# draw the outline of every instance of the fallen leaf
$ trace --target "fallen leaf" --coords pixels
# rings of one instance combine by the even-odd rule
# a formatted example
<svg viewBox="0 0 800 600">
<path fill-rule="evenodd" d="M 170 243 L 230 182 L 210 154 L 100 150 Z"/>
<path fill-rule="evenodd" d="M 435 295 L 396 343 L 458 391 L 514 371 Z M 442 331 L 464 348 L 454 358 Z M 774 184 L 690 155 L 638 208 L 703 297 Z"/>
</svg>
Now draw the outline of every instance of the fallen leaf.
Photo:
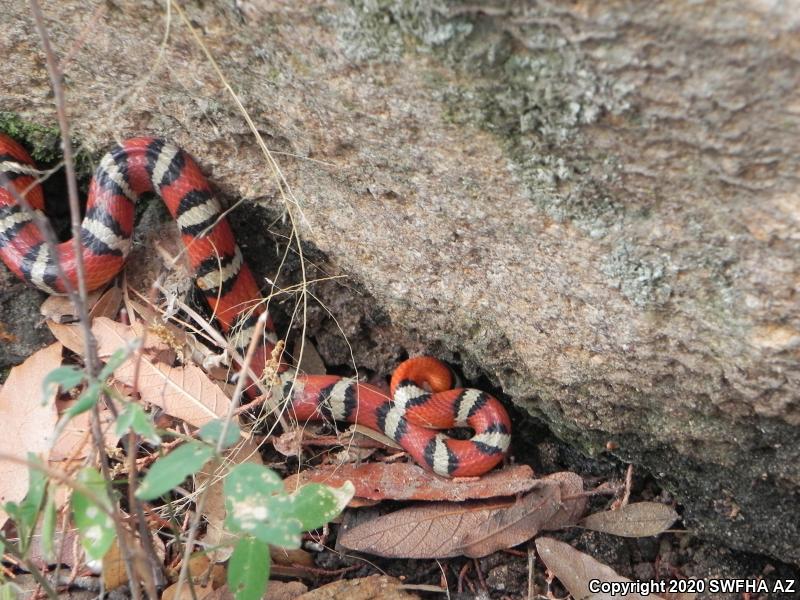
<svg viewBox="0 0 800 600">
<path fill-rule="evenodd" d="M 304 433 L 302 429 L 297 428 L 293 428 L 273 438 L 273 446 L 277 452 L 288 457 L 299 456 L 302 452 L 302 444 Z"/>
<path fill-rule="evenodd" d="M 109 590 L 113 590 L 127 583 L 128 579 L 125 564 L 119 544 L 116 538 L 111 547 L 102 559 L 102 576 L 105 589 Z"/>
<path fill-rule="evenodd" d="M 509 496 L 531 490 L 536 484 L 531 468 L 525 465 L 512 466 L 497 470 L 477 479 L 459 480 L 446 479 L 431 473 L 412 463 L 371 463 L 358 465 L 330 465 L 305 470 L 286 479 L 284 484 L 288 490 L 293 490 L 306 483 L 315 482 L 339 487 L 347 480 L 352 481 L 356 490 L 356 497 L 371 500 L 419 500 L 456 502 L 473 499 L 483 499 L 501 496 Z"/>
<path fill-rule="evenodd" d="M 547 475 L 543 479 L 558 482 L 560 486 L 561 506 L 559 510 L 545 525 L 542 529 L 549 530 L 554 530 L 575 525 L 586 512 L 588 500 L 583 490 L 583 479 L 576 473 L 565 471 Z"/>
<path fill-rule="evenodd" d="M 224 567 L 220 564 L 212 564 L 211 560 L 208 555 L 199 552 L 192 555 L 189 562 L 188 571 L 194 582 L 202 584 L 210 583 L 213 588 L 217 589 L 225 585 L 226 579 L 226 572 Z"/>
<path fill-rule="evenodd" d="M 558 481 L 540 480 L 536 488 L 519 499 L 510 507 L 498 510 L 486 520 L 461 537 L 461 550 L 464 555 L 473 558 L 484 557 L 498 550 L 516 546 L 534 537 L 557 512 L 561 506 L 561 493 Z"/>
<path fill-rule="evenodd" d="M 210 597 L 214 591 L 213 586 L 209 584 L 205 586 L 194 585 L 193 590 L 186 582 L 182 587 L 180 598 L 180 600 L 202 600 Z M 176 600 L 177 588 L 177 582 L 167 587 L 163 592 L 160 600 Z"/>
<path fill-rule="evenodd" d="M 61 525 L 61 519 L 58 517 L 58 525 L 56 526 L 53 538 L 53 547 L 56 553 L 61 549 L 61 553 L 57 558 L 61 564 L 71 567 L 79 561 L 86 561 L 79 540 L 78 530 L 73 525 L 69 525 L 66 530 L 62 530 Z M 43 566 L 51 563 L 44 558 L 44 551 L 42 543 L 42 527 L 40 522 L 35 533 L 32 537 L 29 549 L 29 557 L 35 564 Z M 66 496 L 62 500 L 62 504 L 66 503 Z"/>
<path fill-rule="evenodd" d="M 190 364 L 180 367 L 173 367 L 153 357 L 153 353 L 170 349 L 149 334 L 146 348 L 142 351 L 136 388 L 142 401 L 159 406 L 168 414 L 178 418 L 196 427 L 200 427 L 208 422 L 226 416 L 231 401 L 218 386 L 197 366 Z M 106 359 L 119 349 L 128 347 L 133 340 L 141 337 L 143 330 L 141 325 L 126 326 L 101 316 L 94 321 L 92 330 L 98 341 L 98 352 L 101 358 Z M 132 354 L 114 373 L 113 378 L 133 388 L 137 357 Z"/>
<path fill-rule="evenodd" d="M 79 316 L 76 311 L 70 299 L 66 296 L 54 296 L 47 297 L 40 307 L 40 314 L 46 318 L 57 323 L 69 323 L 79 320 Z M 98 300 L 101 296 L 101 292 L 95 291 L 87 294 L 87 306 L 92 307 Z"/>
<path fill-rule="evenodd" d="M 333 467 L 345 465 L 358 465 L 362 464 L 376 452 L 376 449 L 348 445 L 338 451 L 331 451 L 326 458 L 326 463 Z"/>
<path fill-rule="evenodd" d="M 295 600 L 308 591 L 308 587 L 304 583 L 297 581 L 284 582 L 280 581 L 270 580 L 268 586 L 267 590 L 263 597 L 263 600 Z M 216 590 L 211 594 L 206 596 L 206 600 L 234 600 L 234 596 L 230 591 L 226 585 Z"/>
<path fill-rule="evenodd" d="M 298 581 L 284 582 L 271 580 L 268 585 L 268 588 L 262 600 L 295 600 L 299 598 L 308 591 L 308 587 L 303 583 Z M 356 600 L 352 598 L 348 600 Z"/>
<path fill-rule="evenodd" d="M 94 451 L 94 443 L 91 432 L 91 426 L 92 412 L 86 412 L 78 415 L 70 420 L 63 428 L 59 436 L 51 448 L 48 459 L 50 463 L 69 461 L 81 461 Z M 115 448 L 120 438 L 116 435 L 114 424 L 115 419 L 108 408 L 101 408 L 100 413 L 101 430 L 107 448 Z"/>
<path fill-rule="evenodd" d="M 536 548 L 540 557 L 549 570 L 555 575 L 573 597 L 585 600 L 603 600 L 622 597 L 621 592 L 613 596 L 607 593 L 590 591 L 590 581 L 594 580 L 611 583 L 632 583 L 630 580 L 616 573 L 613 569 L 590 556 L 579 551 L 568 544 L 549 538 L 538 538 L 536 542 Z M 664 600 L 664 598 L 650 594 L 646 596 L 640 594 L 635 591 L 630 591 L 623 597 L 627 600 Z"/>
<path fill-rule="evenodd" d="M 272 563 L 280 565 L 289 566 L 293 565 L 313 568 L 316 567 L 314 556 L 308 552 L 302 549 L 292 549 L 282 548 L 275 546 L 270 546 L 270 552 Z"/>
<path fill-rule="evenodd" d="M 90 319 L 101 317 L 106 317 L 112 319 L 116 317 L 119 312 L 122 302 L 123 297 L 121 287 L 114 285 L 106 290 L 97 300 L 89 310 Z"/>
<path fill-rule="evenodd" d="M 405 600 L 419 599 L 418 595 L 406 591 L 401 581 L 392 577 L 374 575 L 363 578 L 336 581 L 313 590 L 297 597 L 297 600 Z"/>
<path fill-rule="evenodd" d="M 462 540 L 465 535 L 490 519 L 496 512 L 512 505 L 511 501 L 483 501 L 485 502 L 423 504 L 402 509 L 354 526 L 347 521 L 352 518 L 348 512 L 337 542 L 346 548 L 392 558 L 441 558 L 457 556 L 462 553 Z"/>
<path fill-rule="evenodd" d="M 63 324 L 47 319 L 46 324 L 53 335 L 62 345 L 79 356 L 85 356 L 85 348 L 84 339 L 81 326 L 77 324 Z"/>
<path fill-rule="evenodd" d="M 359 434 L 365 437 L 376 441 L 387 447 L 402 450 L 402 448 L 396 441 L 380 432 L 364 426 L 356 424 L 350 426 L 347 430 L 339 435 L 340 438 L 344 437 L 347 439 L 342 443 L 347 443 L 353 436 Z"/>
<path fill-rule="evenodd" d="M 666 530 L 678 519 L 678 515 L 673 508 L 663 504 L 654 502 L 640 502 L 629 504 L 620 509 L 600 512 L 588 516 L 580 523 L 585 528 L 624 537 L 638 538 L 658 535 Z"/>
<path fill-rule="evenodd" d="M 8 456 L 25 459 L 28 453 L 46 456 L 57 419 L 54 401 L 56 393 L 54 388 L 43 404 L 43 383 L 46 376 L 53 370 L 60 366 L 63 347 L 60 343 L 55 343 L 35 353 L 20 365 L 13 368 L 0 391 L 0 418 L 3 434 L 0 438 L 0 506 L 10 501 L 20 502 L 25 496 L 28 488 L 28 466 L 4 459 Z M 7 521 L 7 514 L 0 508 L 0 528 Z"/>
</svg>

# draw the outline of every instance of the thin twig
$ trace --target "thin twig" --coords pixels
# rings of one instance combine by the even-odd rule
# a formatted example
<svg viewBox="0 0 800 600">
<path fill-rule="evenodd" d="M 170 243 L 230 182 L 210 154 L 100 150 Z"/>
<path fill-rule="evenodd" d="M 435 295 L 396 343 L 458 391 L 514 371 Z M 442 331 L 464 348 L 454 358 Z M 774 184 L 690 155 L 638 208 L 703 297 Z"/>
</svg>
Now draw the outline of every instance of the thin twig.
<svg viewBox="0 0 800 600">
<path fill-rule="evenodd" d="M 63 91 L 62 76 L 54 53 L 52 49 L 41 9 L 37 0 L 30 0 L 31 9 L 36 27 L 42 42 L 48 72 L 51 82 L 62 141 L 62 146 L 67 182 L 68 199 L 70 211 L 70 218 L 74 249 L 76 274 L 78 282 L 78 292 L 80 300 L 75 307 L 80 320 L 84 335 L 86 350 L 85 358 L 87 370 L 90 376 L 95 376 L 98 362 L 96 341 L 90 330 L 87 306 L 87 293 L 81 236 L 81 217 L 73 153 L 70 138 L 70 130 L 66 112 L 66 105 Z M 57 253 L 53 258 L 57 260 Z"/>
<path fill-rule="evenodd" d="M 181 598 L 182 588 L 187 576 L 190 558 L 203 516 L 203 512 L 209 486 L 200 492 L 196 502 L 194 515 L 185 544 L 182 562 L 174 597 Z M 228 430 L 244 391 L 247 378 L 242 374 L 237 382 L 232 399 L 223 423 L 223 427 L 218 439 L 215 450 L 217 456 L 221 455 Z M 244 358 L 245 364 L 249 364 L 261 342 L 261 336 L 266 325 L 268 313 L 264 312 L 258 318 Z"/>
<path fill-rule="evenodd" d="M 25 466 L 29 468 L 40 472 L 49 478 L 59 482 L 84 495 L 103 512 L 110 517 L 114 518 L 114 511 L 108 508 L 104 500 L 97 495 L 93 490 L 62 472 L 47 466 L 42 463 L 6 453 L 0 452 L 0 461 L 4 461 Z"/>
<path fill-rule="evenodd" d="M 62 76 L 57 59 L 52 49 L 41 9 L 37 0 L 30 0 L 31 10 L 35 25 L 41 40 L 46 60 L 47 69 L 53 91 L 57 117 L 61 134 L 63 155 L 66 173 L 76 277 L 78 285 L 78 297 L 75 303 L 75 309 L 79 317 L 86 351 L 84 356 L 85 366 L 90 378 L 95 378 L 100 364 L 97 354 L 97 344 L 91 330 L 87 304 L 87 289 L 81 232 L 81 217 L 73 152 L 70 139 L 70 130 L 62 81 Z M 91 429 L 107 491 L 109 498 L 114 499 L 114 492 L 100 424 L 99 408 L 97 404 L 92 409 Z M 112 509 L 112 519 L 117 531 L 119 547 L 124 560 L 126 572 L 130 583 L 132 597 L 137 600 L 142 596 L 138 580 L 134 575 L 132 564 L 132 552 L 125 542 L 124 535 L 125 528 L 119 517 L 118 511 Z M 112 402 L 108 401 L 108 406 L 115 417 L 117 412 Z M 58 263 L 58 254 L 53 254 L 54 261 Z"/>
</svg>

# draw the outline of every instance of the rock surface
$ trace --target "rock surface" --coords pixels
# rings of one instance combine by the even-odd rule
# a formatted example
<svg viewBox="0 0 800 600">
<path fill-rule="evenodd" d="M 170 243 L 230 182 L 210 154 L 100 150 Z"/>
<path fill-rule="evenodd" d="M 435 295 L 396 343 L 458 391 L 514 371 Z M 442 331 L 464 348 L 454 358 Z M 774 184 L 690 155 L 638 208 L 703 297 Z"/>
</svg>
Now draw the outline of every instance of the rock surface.
<svg viewBox="0 0 800 600">
<path fill-rule="evenodd" d="M 92 155 L 119 137 L 147 133 L 170 137 L 195 154 L 227 196 L 260 203 L 273 218 L 288 206 L 302 236 L 369 291 L 390 321 L 414 340 L 408 347 L 458 352 L 469 374 L 485 374 L 519 404 L 548 422 L 560 436 L 596 454 L 614 440 L 619 457 L 648 468 L 683 501 L 687 526 L 726 544 L 800 563 L 798 500 L 800 489 L 800 196 L 798 176 L 800 149 L 800 11 L 796 2 L 537 3 L 523 10 L 518 2 L 466 4 L 399 0 L 293 2 L 244 0 L 187 6 L 186 20 L 173 11 L 166 43 L 163 3 L 58 2 L 45 4 L 52 40 L 62 60 L 75 139 Z M 0 130 L 15 131 L 45 155 L 55 150 L 46 128 L 54 123 L 51 93 L 25 1 L 7 5 L 0 27 L 0 49 L 16 61 L 4 74 Z M 199 44 L 206 46 L 280 164 L 286 184 L 279 186 L 244 119 Z M 261 214 L 262 225 L 243 240 L 270 252 L 269 218 Z"/>
</svg>

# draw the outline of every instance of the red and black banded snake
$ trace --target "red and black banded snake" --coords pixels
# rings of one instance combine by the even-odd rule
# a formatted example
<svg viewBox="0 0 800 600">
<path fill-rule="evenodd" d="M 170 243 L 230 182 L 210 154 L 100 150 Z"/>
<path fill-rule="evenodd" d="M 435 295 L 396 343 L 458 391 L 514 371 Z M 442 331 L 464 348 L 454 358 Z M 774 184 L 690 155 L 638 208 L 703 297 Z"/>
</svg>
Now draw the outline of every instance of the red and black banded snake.
<svg viewBox="0 0 800 600">
<path fill-rule="evenodd" d="M 241 351 L 247 347 L 259 316 L 265 311 L 259 289 L 208 182 L 191 156 L 170 142 L 143 136 L 116 145 L 102 158 L 90 184 L 88 202 L 80 233 L 88 290 L 102 287 L 119 273 L 130 250 L 136 200 L 143 194 L 154 193 L 162 198 L 179 227 L 197 285 L 232 346 Z M 473 389 L 454 388 L 450 370 L 437 359 L 417 356 L 402 363 L 393 374 L 390 388 L 391 398 L 378 388 L 349 378 L 298 374 L 282 363 L 280 376 L 285 394 L 291 394 L 291 409 L 298 420 L 326 418 L 360 424 L 379 431 L 398 442 L 419 465 L 448 477 L 481 475 L 502 461 L 509 447 L 511 427 L 507 411 L 492 395 Z M 66 292 L 55 265 L 57 260 L 74 287 L 77 283 L 73 242 L 62 242 L 54 256 L 30 214 L 18 205 L 13 194 L 0 186 L 0 257 L 17 277 L 50 294 Z M 0 133 L 0 170 L 36 210 L 44 209 L 43 192 L 33 178 L 38 173 L 28 152 L 14 140 Z M 268 317 L 266 334 L 250 365 L 255 373 L 262 373 L 278 338 Z M 453 439 L 439 430 L 453 427 L 471 427 L 475 434 L 468 440 Z"/>
</svg>

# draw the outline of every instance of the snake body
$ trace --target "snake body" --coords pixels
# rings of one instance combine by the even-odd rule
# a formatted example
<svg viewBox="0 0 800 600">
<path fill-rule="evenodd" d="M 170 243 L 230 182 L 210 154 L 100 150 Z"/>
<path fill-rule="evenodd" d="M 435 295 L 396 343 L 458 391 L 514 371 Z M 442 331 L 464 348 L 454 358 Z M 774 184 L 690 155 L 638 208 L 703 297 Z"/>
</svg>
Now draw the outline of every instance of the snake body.
<svg viewBox="0 0 800 600">
<path fill-rule="evenodd" d="M 87 287 L 90 291 L 104 286 L 120 272 L 131 249 L 135 203 L 143 194 L 154 193 L 163 199 L 179 228 L 198 287 L 231 345 L 244 355 L 260 315 L 265 311 L 260 291 L 206 178 L 190 155 L 175 145 L 157 138 L 137 137 L 118 144 L 103 156 L 90 184 L 87 208 L 80 230 Z M 298 420 L 331 419 L 356 423 L 382 432 L 400 444 L 418 464 L 443 476 L 480 476 L 502 461 L 509 447 L 511 427 L 508 414 L 496 398 L 475 389 L 454 389 L 449 369 L 440 360 L 418 356 L 402 363 L 391 378 L 390 397 L 378 388 L 349 378 L 299 374 L 283 363 L 279 372 L 286 400 Z M 67 291 L 55 268 L 58 262 L 73 287 L 78 285 L 73 241 L 59 243 L 56 254 L 51 251 L 29 212 L 19 205 L 14 194 L 0 186 L 0 258 L 16 276 L 47 293 L 58 294 Z M 0 170 L 34 209 L 44 210 L 43 193 L 35 178 L 38 172 L 28 152 L 14 140 L 0 133 Z M 278 339 L 271 321 L 268 317 L 266 331 L 249 366 L 257 373 L 262 373 Z M 453 427 L 471 427 L 475 434 L 468 440 L 453 439 L 439 430 Z"/>
</svg>

